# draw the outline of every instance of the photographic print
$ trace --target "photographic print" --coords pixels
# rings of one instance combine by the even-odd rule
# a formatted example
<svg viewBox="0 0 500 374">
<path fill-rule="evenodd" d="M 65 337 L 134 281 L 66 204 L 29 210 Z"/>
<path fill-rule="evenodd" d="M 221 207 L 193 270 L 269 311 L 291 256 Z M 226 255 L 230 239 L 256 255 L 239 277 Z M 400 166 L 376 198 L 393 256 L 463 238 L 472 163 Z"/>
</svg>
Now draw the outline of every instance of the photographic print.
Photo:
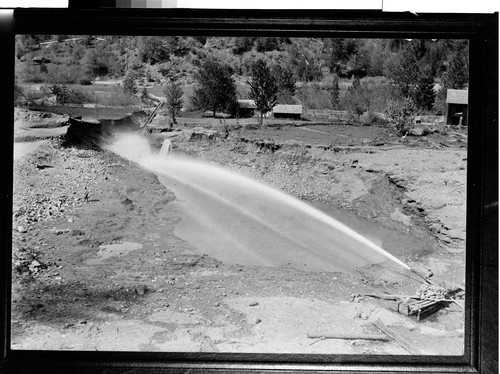
<svg viewBox="0 0 500 374">
<path fill-rule="evenodd" d="M 447 39 L 382 39 L 269 37 L 52 35 L 16 35 L 12 262 L 11 349 L 20 350 L 194 352 L 460 356 L 464 354 L 466 203 L 468 120 L 468 41 Z"/>
</svg>

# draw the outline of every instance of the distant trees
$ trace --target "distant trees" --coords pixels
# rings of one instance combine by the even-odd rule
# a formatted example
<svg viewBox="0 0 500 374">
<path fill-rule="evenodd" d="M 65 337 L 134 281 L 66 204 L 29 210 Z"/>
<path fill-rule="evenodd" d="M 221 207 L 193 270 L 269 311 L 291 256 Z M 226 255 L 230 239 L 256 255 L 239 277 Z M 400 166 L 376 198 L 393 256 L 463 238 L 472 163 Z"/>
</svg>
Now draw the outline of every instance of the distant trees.
<svg viewBox="0 0 500 374">
<path fill-rule="evenodd" d="M 358 45 L 355 39 L 347 39 L 338 38 L 334 39 L 330 39 L 328 44 L 330 49 L 330 64 L 332 68 L 339 63 L 347 63 L 350 58 L 357 53 L 358 49 Z"/>
<path fill-rule="evenodd" d="M 451 89 L 462 89 L 466 87 L 468 83 L 469 76 L 468 71 L 468 49 L 469 48 L 465 47 L 453 53 L 450 59 L 447 72 L 444 74 L 443 79 L 444 86 Z"/>
<path fill-rule="evenodd" d="M 432 73 L 432 67 L 427 56 L 428 50 L 424 40 L 413 40 L 406 45 L 402 49 L 394 64 L 390 70 L 390 77 L 398 87 L 404 97 L 411 98 L 415 104 L 419 109 L 430 110 L 433 106 L 435 101 L 434 80 Z"/>
<path fill-rule="evenodd" d="M 176 117 L 180 112 L 182 108 L 183 104 L 182 97 L 183 93 L 181 85 L 178 81 L 171 79 L 167 84 L 164 90 L 164 92 L 166 99 L 166 103 L 167 109 L 171 117 L 173 124 L 176 124 Z"/>
<path fill-rule="evenodd" d="M 293 72 L 287 67 L 283 67 L 280 65 L 274 65 L 271 72 L 276 82 L 278 89 L 278 102 L 285 104 L 292 102 L 292 98 L 295 94 L 296 90 L 296 81 L 294 77 Z"/>
<path fill-rule="evenodd" d="M 250 89 L 249 98 L 254 100 L 256 107 L 260 112 L 259 123 L 262 124 L 264 114 L 272 110 L 272 108 L 276 105 L 279 89 L 275 78 L 266 63 L 262 60 L 257 60 L 253 66 L 251 80 L 249 83 Z"/>
<path fill-rule="evenodd" d="M 142 37 L 139 47 L 139 55 L 142 61 L 153 65 L 159 63 L 163 62 L 169 59 L 170 54 L 168 49 L 165 43 L 161 37 L 153 36 L 147 37 Z"/>
<path fill-rule="evenodd" d="M 261 38 L 256 38 L 255 44 L 257 52 L 263 52 L 277 50 L 279 49 L 279 42 L 277 38 L 275 37 L 259 37 Z"/>
<path fill-rule="evenodd" d="M 446 98 L 448 89 L 464 89 L 468 86 L 469 76 L 468 56 L 469 52 L 467 44 L 463 45 L 459 45 L 457 48 L 451 52 L 447 68 L 441 77 L 442 84 L 437 94 L 436 106 L 435 109 L 439 112 L 443 113 L 446 109 Z"/>
<path fill-rule="evenodd" d="M 300 104 L 310 109 L 331 109 L 346 110 L 347 106 L 355 113 L 367 105 L 365 98 L 370 99 L 370 110 L 383 111 L 389 100 L 411 97 L 418 110 L 442 110 L 445 104 L 446 90 L 450 88 L 465 89 L 468 83 L 468 40 L 437 39 L 432 40 L 325 38 L 239 37 L 220 37 L 122 36 L 40 35 L 17 35 L 16 40 L 16 73 L 20 85 L 27 83 L 60 84 L 91 84 L 97 77 L 109 77 L 124 80 L 123 90 L 133 94 L 142 81 L 165 85 L 170 80 L 195 83 L 195 95 L 190 99 L 194 105 L 188 105 L 197 109 L 229 112 L 237 107 L 234 74 L 238 74 L 238 81 L 253 80 L 253 67 L 260 58 L 270 69 L 278 90 L 276 102 L 282 104 Z M 363 90 L 356 88 L 358 81 L 354 81 L 354 92 L 346 92 L 347 79 L 358 78 Z M 46 66 L 34 63 L 33 58 L 44 56 L 53 62 Z M 247 97 L 250 87 L 238 87 L 240 97 Z M 219 61 L 219 67 L 204 65 L 208 60 Z M 440 85 L 441 89 L 436 100 L 435 87 Z M 128 94 L 127 99 L 136 99 Z"/>
<path fill-rule="evenodd" d="M 107 75 L 110 71 L 110 63 L 111 65 L 110 57 L 110 53 L 100 46 L 95 48 L 89 49 L 85 57 L 85 64 L 88 74 L 93 77 L 98 77 Z"/>
<path fill-rule="evenodd" d="M 235 37 L 233 43 L 232 52 L 237 55 L 240 55 L 251 50 L 253 47 L 253 42 L 254 42 L 253 38 L 249 37 Z"/>
<path fill-rule="evenodd" d="M 419 64 L 424 56 L 425 52 L 420 41 L 411 41 L 406 45 L 398 55 L 395 63 L 391 68 L 389 73 L 391 78 L 398 87 L 404 97 L 413 97 L 416 89 L 419 78 L 421 73 Z"/>
<path fill-rule="evenodd" d="M 321 64 L 314 52 L 305 47 L 303 42 L 301 40 L 301 43 L 297 42 L 292 43 L 288 48 L 289 58 L 289 67 L 293 72 L 296 78 L 300 81 L 319 81 L 322 77 Z"/>
<path fill-rule="evenodd" d="M 192 104 L 196 109 L 203 110 L 211 110 L 215 118 L 217 111 L 230 111 L 236 101 L 236 86 L 232 76 L 230 66 L 211 60 L 207 60 L 200 68 L 194 77 L 197 86 L 191 99 Z"/>
</svg>

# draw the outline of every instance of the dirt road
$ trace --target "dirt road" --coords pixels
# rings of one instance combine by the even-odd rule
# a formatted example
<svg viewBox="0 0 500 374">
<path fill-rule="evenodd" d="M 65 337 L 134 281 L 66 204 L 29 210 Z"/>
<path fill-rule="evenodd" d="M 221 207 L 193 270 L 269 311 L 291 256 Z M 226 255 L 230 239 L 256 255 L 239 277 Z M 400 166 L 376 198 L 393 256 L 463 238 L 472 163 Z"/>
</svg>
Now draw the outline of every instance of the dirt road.
<svg viewBox="0 0 500 374">
<path fill-rule="evenodd" d="M 351 296 L 366 293 L 406 294 L 415 292 L 419 283 L 402 270 L 377 266 L 365 267 L 354 273 L 318 271 L 300 271 L 292 267 L 266 267 L 222 262 L 201 252 L 199 247 L 176 233 L 181 218 L 174 207 L 176 196 L 151 173 L 107 151 L 62 145 L 59 138 L 52 136 L 30 153 L 18 158 L 14 165 L 12 348 L 17 349 L 120 350 L 167 351 L 406 354 L 405 350 L 395 342 L 380 342 L 308 339 L 307 332 L 378 333 L 372 322 L 378 319 L 415 343 L 421 354 L 461 354 L 463 342 L 463 311 L 453 304 L 421 323 L 397 313 L 395 303 Z M 398 247 L 402 259 L 419 270 L 432 269 L 437 277 L 461 283 L 464 272 L 463 216 L 465 189 L 465 149 L 455 142 L 431 150 L 429 142 L 397 143 L 387 134 L 377 135 L 384 146 L 369 144 L 362 132 L 370 127 L 352 127 L 362 141 L 335 149 L 333 134 L 328 147 L 311 141 L 308 147 L 293 143 L 285 127 L 280 130 L 270 129 L 265 140 L 253 131 L 232 132 L 229 138 L 193 136 L 193 129 L 185 129 L 173 142 L 173 152 L 192 155 L 263 181 L 327 211 L 344 212 L 343 219 L 354 222 L 370 222 L 367 230 L 389 250 L 391 245 Z M 404 244 L 406 238 L 422 245 L 418 250 Z M 448 138 L 443 137 L 430 140 L 437 145 Z M 383 233 L 371 228 L 371 224 L 383 228 Z M 315 131 L 300 130 L 315 137 Z"/>
</svg>

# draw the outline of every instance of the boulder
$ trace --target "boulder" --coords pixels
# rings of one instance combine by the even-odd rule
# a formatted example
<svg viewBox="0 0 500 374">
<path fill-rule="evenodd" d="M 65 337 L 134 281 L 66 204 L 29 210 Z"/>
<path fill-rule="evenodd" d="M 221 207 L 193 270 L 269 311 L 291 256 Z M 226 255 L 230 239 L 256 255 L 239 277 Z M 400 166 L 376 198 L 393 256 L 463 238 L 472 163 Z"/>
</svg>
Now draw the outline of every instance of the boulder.
<svg viewBox="0 0 500 374">
<path fill-rule="evenodd" d="M 408 130 L 408 135 L 417 136 L 423 136 L 429 133 L 426 127 L 420 126 L 416 126 Z"/>
</svg>

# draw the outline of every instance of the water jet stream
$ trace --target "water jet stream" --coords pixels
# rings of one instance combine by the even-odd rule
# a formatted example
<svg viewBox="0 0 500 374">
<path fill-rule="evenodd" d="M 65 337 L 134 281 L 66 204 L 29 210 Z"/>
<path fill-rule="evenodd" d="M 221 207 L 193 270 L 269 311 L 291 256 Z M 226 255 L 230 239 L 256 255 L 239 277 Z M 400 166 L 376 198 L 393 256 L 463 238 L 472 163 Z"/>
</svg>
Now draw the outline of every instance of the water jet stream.
<svg viewBox="0 0 500 374">
<path fill-rule="evenodd" d="M 111 145 L 109 149 L 137 163 L 158 175 L 161 181 L 176 194 L 178 201 L 173 204 L 183 218 L 176 230 L 200 251 L 227 263 L 272 266 L 291 266 L 302 270 L 319 271 L 350 271 L 356 268 L 389 260 L 409 270 L 409 266 L 360 234 L 330 216 L 283 192 L 244 176 L 201 161 L 180 158 L 167 154 L 171 144 L 166 145 L 160 155 L 153 155 L 144 139 L 128 136 Z"/>
</svg>

